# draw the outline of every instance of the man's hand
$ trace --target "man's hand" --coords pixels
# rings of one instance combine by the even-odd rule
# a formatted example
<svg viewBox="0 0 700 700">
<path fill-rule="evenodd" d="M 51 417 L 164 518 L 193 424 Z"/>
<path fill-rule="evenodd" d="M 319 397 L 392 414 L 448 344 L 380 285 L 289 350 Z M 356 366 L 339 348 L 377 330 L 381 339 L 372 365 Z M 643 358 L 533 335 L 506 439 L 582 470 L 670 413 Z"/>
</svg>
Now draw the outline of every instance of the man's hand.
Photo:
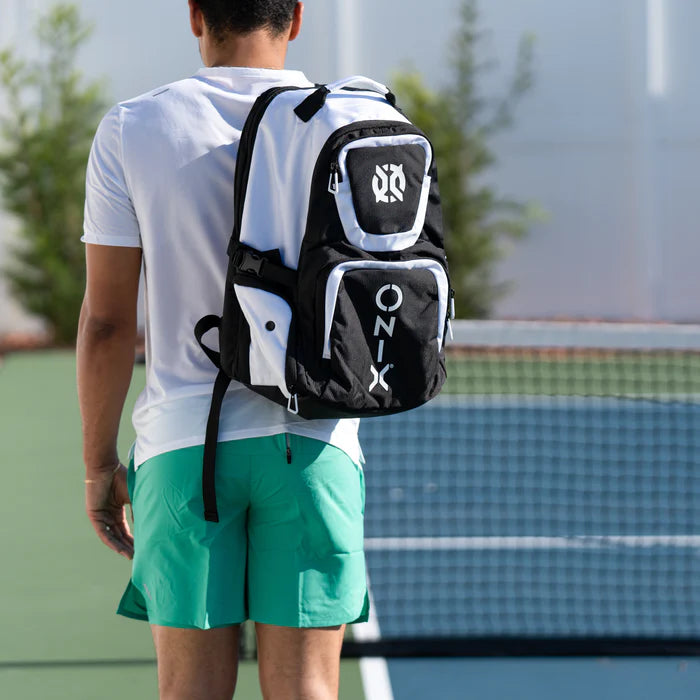
<svg viewBox="0 0 700 700">
<path fill-rule="evenodd" d="M 133 540 L 126 516 L 126 505 L 130 503 L 127 486 L 127 469 L 120 463 L 116 470 L 111 469 L 106 473 L 98 474 L 86 480 L 86 508 L 87 514 L 94 528 L 102 542 L 114 551 L 129 559 L 133 559 Z"/>
</svg>

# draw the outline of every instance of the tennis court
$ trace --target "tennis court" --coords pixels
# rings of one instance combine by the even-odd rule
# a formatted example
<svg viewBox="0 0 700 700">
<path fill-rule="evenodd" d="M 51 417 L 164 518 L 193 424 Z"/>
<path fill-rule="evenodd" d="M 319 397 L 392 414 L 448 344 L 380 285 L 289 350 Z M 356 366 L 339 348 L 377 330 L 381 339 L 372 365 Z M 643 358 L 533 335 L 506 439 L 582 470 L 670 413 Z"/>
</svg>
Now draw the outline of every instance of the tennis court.
<svg viewBox="0 0 700 700">
<path fill-rule="evenodd" d="M 554 338 L 548 330 L 474 325 L 460 327 L 447 390 L 435 403 L 404 415 L 363 423 L 363 441 L 367 459 L 367 550 L 375 612 L 370 624 L 356 627 L 350 653 L 419 657 L 344 661 L 340 698 L 377 700 L 421 698 L 562 698 L 638 698 L 684 700 L 700 694 L 700 449 L 700 330 L 691 328 L 611 334 L 578 327 Z M 0 371 L 0 455 L 7 486 L 3 520 L 1 593 L 0 697 L 35 698 L 156 697 L 152 647 L 147 628 L 112 614 L 130 567 L 99 544 L 83 516 L 79 426 L 72 352 L 9 355 Z M 237 698 L 260 698 L 252 661 L 243 666 Z M 133 437 L 127 419 L 121 436 L 124 453 Z M 137 367 L 130 402 L 144 380 Z M 511 658 L 536 654 L 546 658 Z"/>
<path fill-rule="evenodd" d="M 366 652 L 399 656 L 455 656 L 461 659 L 391 659 L 383 670 L 396 698 L 426 697 L 439 685 L 441 698 L 503 698 L 607 697 L 690 698 L 700 693 L 700 665 L 697 658 L 700 636 L 700 377 L 698 328 L 599 324 L 470 323 L 459 327 L 447 391 L 431 404 L 413 412 L 363 424 L 362 435 L 368 466 L 366 541 L 375 615 L 372 626 L 358 631 Z M 487 659 L 463 658 L 507 655 L 569 658 Z"/>
<path fill-rule="evenodd" d="M 82 471 L 78 407 L 74 388 L 75 354 L 68 352 L 44 352 L 8 356 L 0 370 L 0 453 L 5 489 L 3 502 L 0 583 L 0 698 L 35 700 L 42 698 L 81 700 L 157 697 L 154 657 L 148 626 L 119 618 L 113 613 L 129 574 L 129 563 L 107 550 L 92 533 L 83 510 Z M 361 681 L 357 662 L 343 661 L 343 699 L 362 698 Z M 254 662 L 246 662 L 241 671 L 237 698 L 260 698 Z M 121 452 L 125 455 L 133 435 L 128 419 L 122 425 Z M 137 368 L 129 401 L 133 402 L 144 380 L 142 368 Z"/>
</svg>

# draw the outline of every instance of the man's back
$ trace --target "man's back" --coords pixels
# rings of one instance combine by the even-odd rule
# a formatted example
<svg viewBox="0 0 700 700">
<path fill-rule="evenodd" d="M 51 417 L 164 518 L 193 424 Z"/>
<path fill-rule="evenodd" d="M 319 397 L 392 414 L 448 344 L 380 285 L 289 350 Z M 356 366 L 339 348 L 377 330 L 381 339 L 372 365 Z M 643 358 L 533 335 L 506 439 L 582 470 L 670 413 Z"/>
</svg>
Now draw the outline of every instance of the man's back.
<svg viewBox="0 0 700 700">
<path fill-rule="evenodd" d="M 222 311 L 227 258 L 225 253 L 233 226 L 233 183 L 240 133 L 257 95 L 276 85 L 312 85 L 301 72 L 231 67 L 202 68 L 196 75 L 118 105 L 105 118 L 98 132 L 88 173 L 85 242 L 142 247 L 146 280 L 147 386 L 140 397 L 133 417 L 137 434 L 136 465 L 168 450 L 202 443 L 215 370 L 197 344 L 192 331 L 201 316 Z M 221 440 L 230 440 L 278 433 L 283 430 L 334 443 L 357 461 L 361 459 L 356 439 L 357 421 L 300 421 L 282 408 L 250 392 L 239 384 L 230 388 L 222 415 Z M 106 185 L 113 196 L 103 197 Z"/>
<path fill-rule="evenodd" d="M 203 315 L 222 312 L 228 242 L 232 233 L 234 176 L 239 135 L 256 96 L 275 84 L 309 84 L 302 74 L 283 71 L 288 45 L 300 32 L 304 5 L 294 0 L 189 0 L 190 24 L 206 68 L 195 76 L 115 107 L 99 127 L 88 169 L 85 228 L 87 281 L 78 337 L 78 380 L 86 477 L 86 512 L 97 535 L 105 545 L 134 562 L 118 613 L 151 624 L 158 660 L 159 688 L 162 700 L 230 700 L 235 688 L 241 622 L 248 618 L 256 622 L 261 688 L 265 697 L 311 697 L 326 700 L 338 697 L 340 654 L 345 624 L 367 620 L 369 607 L 363 546 L 364 485 L 356 421 L 305 421 L 239 385 L 232 385 L 223 407 L 216 475 L 220 520 L 215 524 L 204 519 L 202 459 L 206 423 L 216 371 L 195 341 L 194 326 Z M 142 263 L 146 285 L 147 383 L 134 416 L 138 445 L 128 468 L 120 461 L 117 446 L 119 424 L 133 369 L 139 279 Z M 133 505 L 133 537 L 126 516 L 126 503 Z"/>
</svg>

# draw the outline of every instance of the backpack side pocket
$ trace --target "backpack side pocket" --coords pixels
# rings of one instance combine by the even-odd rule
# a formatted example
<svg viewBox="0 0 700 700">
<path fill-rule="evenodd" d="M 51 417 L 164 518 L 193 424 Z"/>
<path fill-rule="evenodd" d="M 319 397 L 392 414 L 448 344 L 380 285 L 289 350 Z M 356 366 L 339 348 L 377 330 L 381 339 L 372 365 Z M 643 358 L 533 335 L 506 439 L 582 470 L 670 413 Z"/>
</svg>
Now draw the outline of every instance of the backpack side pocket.
<svg viewBox="0 0 700 700">
<path fill-rule="evenodd" d="M 250 340 L 248 351 L 249 381 L 251 385 L 267 387 L 271 386 L 276 387 L 289 399 L 290 393 L 287 386 L 286 369 L 287 348 L 292 320 L 292 309 L 287 301 L 274 293 L 255 287 L 236 284 L 234 290 L 250 332 Z"/>
</svg>

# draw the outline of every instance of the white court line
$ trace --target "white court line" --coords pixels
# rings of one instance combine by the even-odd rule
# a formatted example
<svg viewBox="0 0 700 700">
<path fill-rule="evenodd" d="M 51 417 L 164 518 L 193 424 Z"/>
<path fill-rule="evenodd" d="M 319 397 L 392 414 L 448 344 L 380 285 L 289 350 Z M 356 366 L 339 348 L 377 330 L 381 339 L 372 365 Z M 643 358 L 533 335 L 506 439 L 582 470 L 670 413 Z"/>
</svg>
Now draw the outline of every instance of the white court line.
<svg viewBox="0 0 700 700">
<path fill-rule="evenodd" d="M 360 668 L 365 696 L 365 700 L 394 700 L 386 659 L 379 657 L 360 658 Z M 373 597 L 368 577 L 368 588 L 370 603 L 369 620 L 365 623 L 353 625 L 353 637 L 360 642 L 378 641 L 381 636 Z"/>
<path fill-rule="evenodd" d="M 597 549 L 609 547 L 638 548 L 646 548 L 660 546 L 679 548 L 700 547 L 700 535 L 634 535 L 630 536 L 583 536 L 561 537 L 409 537 L 366 538 L 364 548 L 368 551 L 401 550 L 460 550 L 537 549 Z"/>
</svg>

